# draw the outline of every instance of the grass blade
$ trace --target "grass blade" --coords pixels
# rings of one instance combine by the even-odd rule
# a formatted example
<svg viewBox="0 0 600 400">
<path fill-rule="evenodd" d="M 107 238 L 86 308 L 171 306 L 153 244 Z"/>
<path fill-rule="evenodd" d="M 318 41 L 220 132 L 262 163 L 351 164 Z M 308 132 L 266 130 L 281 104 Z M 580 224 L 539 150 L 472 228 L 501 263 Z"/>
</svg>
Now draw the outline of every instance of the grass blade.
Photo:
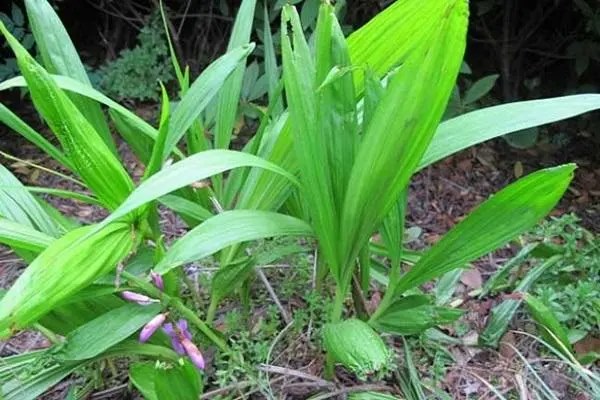
<svg viewBox="0 0 600 400">
<path fill-rule="evenodd" d="M 214 148 L 220 149 L 224 149 L 228 148 L 230 143 L 233 129 L 237 115 L 238 103 L 239 103 L 244 75 L 246 68 L 244 59 L 244 63 L 240 63 L 225 81 L 219 93 L 219 99 L 217 109 L 215 132 L 215 139 Z M 238 11 L 228 45 L 227 51 L 231 51 L 242 46 L 248 46 L 253 22 L 256 4 L 256 0 L 243 0 Z"/>
<path fill-rule="evenodd" d="M 208 104 L 219 91 L 226 80 L 246 58 L 254 48 L 254 44 L 250 44 L 233 49 L 209 65 L 190 87 L 173 112 L 165 145 L 162 157 L 163 160 L 173 151 L 180 140 L 194 123 Z"/>
</svg>

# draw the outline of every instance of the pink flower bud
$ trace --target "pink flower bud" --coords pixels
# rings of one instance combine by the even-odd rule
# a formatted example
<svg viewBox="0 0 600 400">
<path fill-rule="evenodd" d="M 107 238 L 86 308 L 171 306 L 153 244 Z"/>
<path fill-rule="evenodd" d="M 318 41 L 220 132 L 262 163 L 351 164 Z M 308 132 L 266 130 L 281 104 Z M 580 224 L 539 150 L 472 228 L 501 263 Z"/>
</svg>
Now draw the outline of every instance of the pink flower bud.
<svg viewBox="0 0 600 400">
<path fill-rule="evenodd" d="M 188 338 L 183 338 L 181 344 L 184 348 L 187 354 L 194 365 L 199 369 L 204 369 L 205 365 L 204 359 L 201 353 L 194 343 L 192 343 Z"/>
<path fill-rule="evenodd" d="M 139 340 L 142 343 L 147 341 L 154 333 L 157 329 L 161 327 L 165 320 L 168 313 L 162 313 L 157 315 L 150 321 L 144 326 L 140 333 Z"/>
<path fill-rule="evenodd" d="M 156 273 L 153 271 L 151 271 L 150 274 L 152 282 L 154 285 L 155 286 L 162 291 L 164 290 L 164 282 L 162 277 L 160 274 Z"/>
<path fill-rule="evenodd" d="M 128 291 L 124 291 L 120 294 L 124 299 L 128 301 L 135 302 L 141 305 L 147 305 L 158 302 L 160 301 L 149 297 L 136 292 Z"/>
</svg>

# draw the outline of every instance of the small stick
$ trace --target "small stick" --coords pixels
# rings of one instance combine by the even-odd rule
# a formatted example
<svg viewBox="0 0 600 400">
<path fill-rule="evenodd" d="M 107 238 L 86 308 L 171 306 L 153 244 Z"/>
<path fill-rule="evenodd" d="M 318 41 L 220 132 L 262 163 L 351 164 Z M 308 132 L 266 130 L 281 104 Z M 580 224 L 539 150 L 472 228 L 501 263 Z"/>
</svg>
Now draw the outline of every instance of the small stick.
<svg viewBox="0 0 600 400">
<path fill-rule="evenodd" d="M 306 380 L 316 383 L 320 386 L 331 387 L 335 387 L 334 383 L 323 379 L 313 375 L 305 373 L 300 371 L 278 366 L 263 364 L 258 365 L 258 369 L 265 372 L 274 373 L 278 374 L 283 375 L 291 376 Z"/>
<path fill-rule="evenodd" d="M 269 294 L 276 305 L 279 309 L 286 324 L 289 324 L 293 321 L 279 300 L 276 294 L 263 271 L 261 269 L 257 269 L 257 272 L 261 280 L 265 286 Z"/>
</svg>

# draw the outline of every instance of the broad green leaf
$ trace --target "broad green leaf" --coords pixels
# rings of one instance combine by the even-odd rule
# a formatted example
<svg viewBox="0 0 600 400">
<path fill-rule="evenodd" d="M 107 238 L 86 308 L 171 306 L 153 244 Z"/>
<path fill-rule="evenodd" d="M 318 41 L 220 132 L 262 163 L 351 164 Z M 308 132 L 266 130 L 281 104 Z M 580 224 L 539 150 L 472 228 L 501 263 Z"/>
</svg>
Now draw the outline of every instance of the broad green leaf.
<svg viewBox="0 0 600 400">
<path fill-rule="evenodd" d="M 253 43 L 235 48 L 224 55 L 209 65 L 195 81 L 183 97 L 173 112 L 165 145 L 162 160 L 166 159 L 170 153 L 174 150 L 179 141 L 193 124 L 220 89 L 225 81 L 230 75 L 246 58 L 254 48 Z"/>
<path fill-rule="evenodd" d="M 312 230 L 308 224 L 301 220 L 285 215 L 272 212 L 253 210 L 233 210 L 226 211 L 211 218 L 193 229 L 180 239 L 176 241 L 156 267 L 156 271 L 162 274 L 179 265 L 206 257 L 222 249 L 237 243 L 276 236 L 312 236 Z"/>
<path fill-rule="evenodd" d="M 294 182 L 296 178 L 279 167 L 260 158 L 249 154 L 228 150 L 208 150 L 191 156 L 183 160 L 166 167 L 139 185 L 123 203 L 101 224 L 105 225 L 126 215 L 130 212 L 147 203 L 155 200 L 169 193 L 193 183 L 234 168 L 245 167 L 255 167 L 264 168 L 282 175 Z"/>
<path fill-rule="evenodd" d="M 201 377 L 197 369 L 189 362 L 186 360 L 179 364 L 165 366 L 154 363 L 137 363 L 130 366 L 129 375 L 132 382 L 147 400 L 180 400 L 197 399 L 201 393 L 202 387 Z"/>
<path fill-rule="evenodd" d="M 73 169 L 71 162 L 64 154 L 61 150 L 58 149 L 40 134 L 32 128 L 15 114 L 3 105 L 0 103 L 0 121 L 32 143 L 60 163 L 69 169 Z"/>
<path fill-rule="evenodd" d="M 381 338 L 369 325 L 362 321 L 357 319 L 349 319 L 341 322 L 326 324 L 323 329 L 323 344 L 326 350 L 336 362 L 340 363 L 353 372 L 361 379 L 365 379 L 368 376 L 388 366 L 392 359 L 392 354 Z"/>
<path fill-rule="evenodd" d="M 58 88 L 50 76 L 27 52 L 6 29 L 0 22 L 0 29 L 8 41 L 17 58 L 20 69 L 28 83 L 29 90 L 36 109 L 46 121 L 59 140 L 67 156 L 71 161 L 76 171 L 107 208 L 112 209 L 116 208 L 133 188 L 133 183 L 125 170 L 95 129 L 63 91 Z"/>
<path fill-rule="evenodd" d="M 438 306 L 432 303 L 431 299 L 427 296 L 419 295 L 413 295 L 400 298 L 394 302 L 382 313 L 376 318 L 369 321 L 370 325 L 383 332 L 401 335 L 409 335 L 421 333 L 427 329 L 439 325 L 443 325 L 451 323 L 455 321 L 463 314 L 462 310 Z"/>
<path fill-rule="evenodd" d="M 68 76 L 89 87 L 92 86 L 85 69 L 69 36 L 58 16 L 47 0 L 26 0 L 25 3 L 30 27 L 36 42 L 37 48 L 46 70 L 53 74 Z M 117 151 L 111 136 L 109 128 L 99 105 L 87 98 L 72 94 L 70 98 L 75 105 L 95 129 L 113 154 L 117 155 Z"/>
<path fill-rule="evenodd" d="M 552 310 L 545 304 L 537 298 L 527 293 L 524 296 L 529 312 L 533 318 L 541 327 L 540 331 L 545 340 L 553 346 L 556 350 L 566 354 L 567 356 L 571 356 L 572 349 L 567 332 L 561 324 Z"/>
<path fill-rule="evenodd" d="M 488 93 L 494 86 L 499 76 L 498 74 L 492 74 L 480 79 L 473 83 L 473 84 L 466 92 L 463 100 L 463 104 L 466 105 L 470 104 L 480 99 Z"/>
<path fill-rule="evenodd" d="M 200 373 L 197 368 L 192 365 L 186 358 L 179 364 L 173 365 L 172 368 L 157 371 L 155 377 L 154 386 L 157 398 L 161 400 L 181 400 L 198 399 L 202 390 L 202 378 Z"/>
<path fill-rule="evenodd" d="M 420 43 L 438 27 L 440 19 L 445 17 L 447 2 L 439 0 L 425 2 L 418 0 L 402 0 L 395 3 L 380 13 L 370 22 L 353 33 L 347 41 L 353 65 L 359 67 L 368 66 L 379 79 L 399 65 L 411 54 L 416 44 Z M 244 207 L 271 210 L 279 209 L 291 192 L 289 183 L 280 177 L 267 171 L 252 169 L 242 191 Z M 291 171 L 298 171 L 298 166 L 293 153 L 293 137 L 289 122 L 285 122 L 283 127 L 275 131 L 275 135 L 267 136 L 270 140 L 269 146 L 265 146 L 261 156 Z M 362 73 L 358 69 L 354 77 L 356 92 L 361 93 L 363 84 Z"/>
<path fill-rule="evenodd" d="M 245 259 L 240 262 L 230 263 L 221 267 L 214 275 L 211 281 L 211 303 L 216 305 L 229 294 L 234 292 L 247 281 L 247 279 L 254 270 L 256 265 L 256 261 L 250 258 L 249 259 Z"/>
<path fill-rule="evenodd" d="M 97 233 L 89 235 L 94 226 L 83 227 L 69 232 L 46 248 L 26 269 L 0 301 L 0 332 L 6 329 L 17 330 L 27 326 L 49 312 L 57 305 L 90 284 L 96 279 L 108 272 L 129 253 L 135 243 L 132 231 L 128 225 L 117 223 L 105 227 Z"/>
<path fill-rule="evenodd" d="M 63 233 L 63 229 L 59 226 L 54 218 L 43 207 L 41 202 L 31 195 L 16 177 L 6 168 L 0 165 L 0 215 L 15 222 L 31 227 L 47 235 L 54 237 L 58 237 Z"/>
<path fill-rule="evenodd" d="M 439 127 L 425 154 L 419 163 L 418 170 L 459 151 L 485 141 L 514 132 L 566 119 L 595 110 L 600 109 L 600 94 L 583 94 L 546 99 L 517 102 L 495 106 L 474 111 L 443 122 Z"/>
<path fill-rule="evenodd" d="M 572 163 L 561 166 L 538 171 L 523 178 L 503 189 L 478 207 L 450 231 L 413 266 L 400 280 L 393 292 L 399 294 L 461 266 L 497 248 L 531 227 L 549 212 L 562 196 L 571 181 L 575 167 Z"/>
<path fill-rule="evenodd" d="M 143 396 L 145 400 L 159 400 L 156 394 L 154 385 L 156 377 L 158 371 L 155 363 L 141 362 L 129 365 L 129 377 L 134 386 L 136 387 Z"/>
<path fill-rule="evenodd" d="M 71 92 L 76 93 L 96 101 L 109 107 L 111 116 L 115 122 L 118 131 L 122 134 L 124 138 L 142 160 L 149 160 L 150 151 L 146 157 L 136 151 L 146 145 L 150 150 L 152 145 L 148 143 L 155 141 L 158 134 L 157 130 L 138 116 L 126 108 L 95 89 L 87 86 L 69 77 L 57 75 L 52 75 L 51 77 L 59 88 Z M 20 87 L 27 87 L 27 83 L 22 76 L 19 76 L 0 83 L 0 91 Z M 182 159 L 183 153 L 177 149 L 173 149 L 173 153 Z M 136 135 L 141 137 L 135 142 Z M 121 132 L 122 128 L 126 132 Z M 151 138 L 151 142 L 147 141 Z"/>
<path fill-rule="evenodd" d="M 65 300 L 56 306 L 39 320 L 39 324 L 59 335 L 65 336 L 76 329 L 93 320 L 104 313 L 120 307 L 125 304 L 124 300 L 115 294 L 114 284 L 115 280 L 113 278 L 111 287 L 94 285 L 85 288 L 81 291 Z"/>
<path fill-rule="evenodd" d="M 406 57 L 429 38 L 432 33 L 439 29 L 441 24 L 445 23 L 453 12 L 452 8 L 456 5 L 456 1 L 446 1 L 434 0 L 424 2 L 420 0 L 401 0 L 393 3 L 348 37 L 348 43 L 353 64 L 359 66 L 369 66 L 380 78 L 404 61 Z M 355 80 L 359 93 L 362 86 L 360 73 L 356 73 Z M 461 4 L 462 12 L 466 12 L 465 6 Z M 447 50 L 456 51 L 448 45 Z"/>
<path fill-rule="evenodd" d="M 51 244 L 56 239 L 25 225 L 0 217 L 0 243 L 4 244 L 12 248 L 14 248 L 31 251 L 38 254 Z"/>
<path fill-rule="evenodd" d="M 63 361 L 76 361 L 89 359 L 95 357 L 114 345 L 124 340 L 133 334 L 141 328 L 161 311 L 161 304 L 155 304 L 143 306 L 133 303 L 129 303 L 103 314 L 91 321 L 68 334 L 65 339 L 65 343 L 55 355 Z"/>
<path fill-rule="evenodd" d="M 214 215 L 207 209 L 196 203 L 176 195 L 166 195 L 159 198 L 158 201 L 167 207 L 170 208 L 184 218 L 193 220 L 197 223 L 206 220 Z"/>
<path fill-rule="evenodd" d="M 246 68 L 245 62 L 239 64 L 227 79 L 226 79 L 219 92 L 215 129 L 214 148 L 221 149 L 227 149 L 230 143 L 233 129 L 236 119 L 244 75 Z M 245 46 L 249 45 L 250 36 L 254 19 L 256 0 L 243 0 L 237 14 L 229 41 L 227 51 L 231 51 L 241 46 Z"/>
<path fill-rule="evenodd" d="M 441 119 L 458 73 L 464 53 L 468 16 L 468 3 L 462 0 L 431 2 L 443 8 L 443 14 L 434 22 L 437 26 L 433 33 L 419 44 L 390 79 L 384 95 L 364 133 L 350 177 L 350 183 L 345 198 L 340 230 L 344 234 L 340 240 L 342 259 L 342 281 L 349 282 L 350 268 L 359 251 L 382 222 L 384 217 L 396 203 L 427 148 Z"/>
<path fill-rule="evenodd" d="M 29 370 L 21 371 L 20 375 L 11 374 L 8 380 L 0 380 L 0 392 L 2 400 L 36 400 L 52 387 L 57 384 L 69 375 L 82 366 L 82 363 L 70 363 L 62 365 L 54 362 L 46 366 L 42 366 L 41 362 L 46 361 L 41 357 L 36 364 L 29 365 Z M 3 358 L 2 362 L 6 361 Z"/>
</svg>

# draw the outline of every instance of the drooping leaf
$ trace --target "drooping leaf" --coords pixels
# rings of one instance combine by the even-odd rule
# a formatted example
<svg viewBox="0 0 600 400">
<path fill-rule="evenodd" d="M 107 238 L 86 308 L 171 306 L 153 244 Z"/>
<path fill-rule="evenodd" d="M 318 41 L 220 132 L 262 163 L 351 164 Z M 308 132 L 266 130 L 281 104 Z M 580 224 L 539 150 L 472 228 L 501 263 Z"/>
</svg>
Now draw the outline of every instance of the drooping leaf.
<svg viewBox="0 0 600 400">
<path fill-rule="evenodd" d="M 55 238 L 51 237 L 28 226 L 17 223 L 7 219 L 0 217 L 0 243 L 7 245 L 10 247 L 30 251 L 37 253 L 41 252 L 53 242 Z"/>
<path fill-rule="evenodd" d="M 124 202 L 102 223 L 105 225 L 122 217 L 134 210 L 169 193 L 193 183 L 234 168 L 253 166 L 268 169 L 284 176 L 295 182 L 295 177 L 281 168 L 258 157 L 249 154 L 227 150 L 208 150 L 191 156 L 183 160 L 164 168 L 158 173 L 149 178 L 137 187 Z"/>
<path fill-rule="evenodd" d="M 7 169 L 0 164 L 0 215 L 15 222 L 31 227 L 47 235 L 54 237 L 59 237 L 63 232 L 63 230 L 54 217 L 47 212 L 40 201 L 30 194 L 17 178 Z"/>
<path fill-rule="evenodd" d="M 28 85 L 32 99 L 37 110 L 46 121 L 59 140 L 65 153 L 72 163 L 75 170 L 89 187 L 108 208 L 113 209 L 122 201 L 133 188 L 133 183 L 125 170 L 95 129 L 63 91 L 58 88 L 51 77 L 30 55 L 6 29 L 0 22 L 0 28 L 16 56 L 21 71 Z"/>
<path fill-rule="evenodd" d="M 371 325 L 380 331 L 400 335 L 410 335 L 420 333 L 431 327 L 448 324 L 455 321 L 463 314 L 462 310 L 438 306 L 432 303 L 431 299 L 427 296 L 421 295 L 413 295 L 400 298 L 393 303 L 382 313 L 376 318 L 369 321 Z"/>
<path fill-rule="evenodd" d="M 58 149 L 40 134 L 2 104 L 0 104 L 0 121 L 32 143 L 60 163 L 69 169 L 73 168 L 70 161 L 61 150 Z"/>
<path fill-rule="evenodd" d="M 102 353 L 107 349 L 131 336 L 161 311 L 161 304 L 152 304 L 144 307 L 134 303 L 129 303 L 103 314 L 68 334 L 65 339 L 65 343 L 55 355 L 63 361 L 73 361 L 90 359 Z"/>
<path fill-rule="evenodd" d="M 530 313 L 533 318 L 540 326 L 540 332 L 546 341 L 552 345 L 556 350 L 566 354 L 567 356 L 571 356 L 572 350 L 568 335 L 565 329 L 561 324 L 552 310 L 536 297 L 526 293 L 525 295 L 525 302 Z"/>
<path fill-rule="evenodd" d="M 572 163 L 561 166 L 538 171 L 523 178 L 503 189 L 478 207 L 450 231 L 431 249 L 402 277 L 394 290 L 399 294 L 467 263 L 497 248 L 531 227 L 550 211 L 558 201 L 570 183 L 575 167 Z"/>
<path fill-rule="evenodd" d="M 278 213 L 254 210 L 232 210 L 226 211 L 211 218 L 199 225 L 173 244 L 165 256 L 156 267 L 156 271 L 162 274 L 179 265 L 206 257 L 222 249 L 237 243 L 276 236 L 312 236 L 312 229 L 304 221 Z"/>
<path fill-rule="evenodd" d="M 0 333 L 8 328 L 15 330 L 23 328 L 36 321 L 61 302 L 73 295 L 113 268 L 126 256 L 133 246 L 134 238 L 129 226 L 124 224 L 116 223 L 107 226 L 95 234 L 88 235 L 94 228 L 93 226 L 83 227 L 69 232 L 46 248 L 26 269 L 0 301 Z"/>
<path fill-rule="evenodd" d="M 429 165 L 461 150 L 483 142 L 509 133 L 566 119 L 595 110 L 600 109 L 600 94 L 583 94 L 539 100 L 524 101 L 495 106 L 474 111 L 443 122 L 439 127 L 425 154 L 422 158 L 417 169 L 421 169 Z"/>
</svg>

